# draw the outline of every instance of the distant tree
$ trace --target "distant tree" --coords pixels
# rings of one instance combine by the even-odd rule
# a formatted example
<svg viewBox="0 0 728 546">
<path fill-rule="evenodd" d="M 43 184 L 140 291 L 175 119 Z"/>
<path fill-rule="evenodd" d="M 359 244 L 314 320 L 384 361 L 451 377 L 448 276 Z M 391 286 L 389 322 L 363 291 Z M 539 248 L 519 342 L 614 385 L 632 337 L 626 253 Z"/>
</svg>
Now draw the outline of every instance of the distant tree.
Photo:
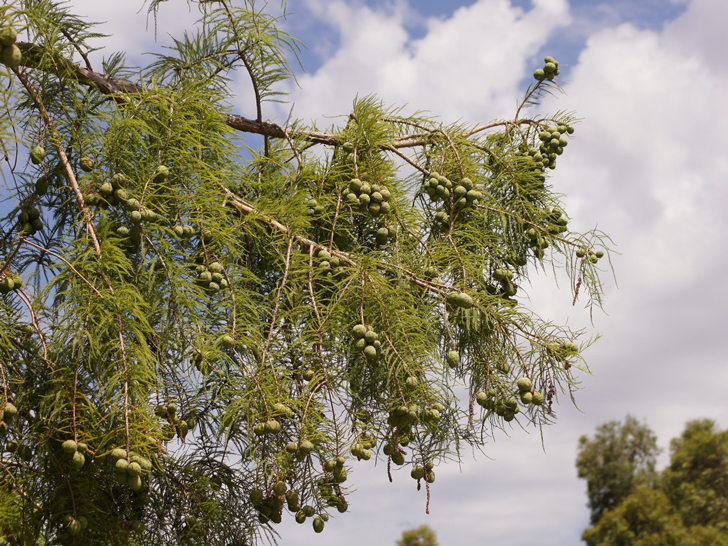
<svg viewBox="0 0 728 546">
<path fill-rule="evenodd" d="M 708 420 L 697 420 L 688 422 L 682 436 L 671 441 L 671 463 L 662 473 L 661 485 L 665 493 L 681 515 L 686 525 L 710 525 L 728 533 L 728 431 L 715 431 L 715 422 Z"/>
<path fill-rule="evenodd" d="M 438 546 L 438 542 L 436 537 L 436 533 L 427 525 L 423 525 L 414 529 L 404 531 L 401 538 L 397 541 L 396 546 Z"/>
<path fill-rule="evenodd" d="M 623 424 L 617 421 L 608 422 L 599 426 L 593 439 L 585 435 L 580 438 L 576 465 L 579 477 L 587 481 L 588 504 L 591 511 L 591 524 L 597 523 L 605 511 L 615 507 L 625 498 L 631 494 L 639 483 L 652 483 L 656 477 L 655 469 L 656 457 L 660 450 L 657 446 L 657 438 L 647 425 L 641 423 L 632 416 L 627 416 Z"/>
<path fill-rule="evenodd" d="M 657 546 L 680 545 L 685 535 L 685 528 L 679 516 L 675 512 L 668 499 L 663 492 L 646 484 L 641 484 L 614 508 L 604 512 L 597 525 L 586 530 L 581 537 L 590 546 L 612 545 L 619 546 L 653 545 Z"/>
<path fill-rule="evenodd" d="M 654 459 L 649 472 L 634 474 L 632 491 L 621 499 L 614 507 L 603 510 L 597 522 L 583 532 L 582 539 L 590 546 L 728 546 L 728 487 L 728 432 L 716 432 L 712 420 L 689 421 L 681 437 L 671 442 L 671 462 L 661 475 L 654 473 Z M 643 435 L 654 438 L 653 433 L 643 424 Z M 607 483 L 606 488 L 620 492 L 624 489 Z M 615 474 L 624 481 L 625 472 Z M 585 457 L 583 449 L 578 457 Z"/>
</svg>

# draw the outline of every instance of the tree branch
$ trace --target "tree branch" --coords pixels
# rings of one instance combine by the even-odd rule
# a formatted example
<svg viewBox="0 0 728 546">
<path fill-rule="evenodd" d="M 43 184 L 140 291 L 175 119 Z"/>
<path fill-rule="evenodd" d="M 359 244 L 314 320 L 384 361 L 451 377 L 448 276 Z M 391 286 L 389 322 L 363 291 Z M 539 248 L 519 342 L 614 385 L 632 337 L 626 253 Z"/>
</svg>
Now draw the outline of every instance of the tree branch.
<svg viewBox="0 0 728 546">
<path fill-rule="evenodd" d="M 145 90 L 141 85 L 121 79 L 108 76 L 78 65 L 63 57 L 56 57 L 53 67 L 40 66 L 39 62 L 44 52 L 43 48 L 33 43 L 20 42 L 16 44 L 21 49 L 23 57 L 22 64 L 26 67 L 53 73 L 59 77 L 66 77 L 70 76 L 83 85 L 95 88 L 101 93 L 111 97 L 118 102 L 123 103 L 129 100 L 125 95 L 140 93 Z M 225 120 L 228 126 L 241 132 L 257 134 L 272 138 L 284 138 L 303 139 L 315 144 L 322 144 L 330 146 L 337 146 L 342 144 L 338 137 L 332 134 L 315 131 L 301 130 L 289 127 L 284 127 L 271 121 L 263 120 L 254 120 L 233 114 L 226 114 Z M 392 142 L 389 147 L 397 149 L 401 148 L 422 146 L 428 143 L 427 134 L 422 132 L 399 137 Z"/>
</svg>

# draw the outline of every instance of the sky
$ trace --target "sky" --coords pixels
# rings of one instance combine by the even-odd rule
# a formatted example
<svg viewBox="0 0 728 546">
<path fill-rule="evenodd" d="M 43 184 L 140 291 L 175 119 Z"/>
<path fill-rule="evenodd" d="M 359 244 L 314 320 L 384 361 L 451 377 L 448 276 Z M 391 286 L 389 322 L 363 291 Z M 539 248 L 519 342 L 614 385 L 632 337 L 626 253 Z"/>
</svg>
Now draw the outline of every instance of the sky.
<svg viewBox="0 0 728 546">
<path fill-rule="evenodd" d="M 582 306 L 573 307 L 566 283 L 558 291 L 552 279 L 537 275 L 528 291 L 531 306 L 542 316 L 602 336 L 585 354 L 593 374 L 583 374 L 576 407 L 564 396 L 557 408 L 558 421 L 540 434 L 515 428 L 508 435 L 500 434 L 477 457 L 465 452 L 462 463 L 439 466 L 429 514 L 425 514 L 425 498 L 405 472 L 396 473 L 393 485 L 388 482 L 384 464 L 356 463 L 350 479 L 358 491 L 350 497 L 350 513 L 332 518 L 321 536 L 290 521 L 277 527 L 281 544 L 349 545 L 393 544 L 405 529 L 428 523 L 437 533 L 441 544 L 515 546 L 536 542 L 541 546 L 576 546 L 588 521 L 584 483 L 577 479 L 574 464 L 578 439 L 605 421 L 622 419 L 629 413 L 646 422 L 657 433 L 663 450 L 659 466 L 667 464 L 669 440 L 679 435 L 688 419 L 709 418 L 728 429 L 726 341 L 728 284 L 724 281 L 728 264 L 728 139 L 728 112 L 722 103 L 728 86 L 727 40 L 723 27 L 728 18 L 728 3 L 723 0 L 485 0 L 476 1 L 290 0 L 284 27 L 305 43 L 297 85 L 287 86 L 294 116 L 327 127 L 335 116 L 347 113 L 355 96 L 375 93 L 387 103 L 406 107 L 404 111 L 428 110 L 446 122 L 461 120 L 472 124 L 509 118 L 544 55 L 553 55 L 564 65 L 561 76 L 565 94 L 546 101 L 540 111 L 573 110 L 580 119 L 574 138 L 551 180 L 576 230 L 601 229 L 611 236 L 613 273 L 605 271 L 605 307 L 590 320 Z M 147 27 L 142 1 L 73 0 L 70 4 L 93 20 L 112 21 L 100 28 L 111 35 L 105 51 L 126 50 L 130 62 L 146 63 L 140 52 L 160 48 L 167 36 L 195 20 L 184 1 L 176 0 L 160 5 L 156 43 L 153 22 Z M 247 81 L 235 81 L 234 111 L 252 117 L 254 107 Z M 265 117 L 283 121 L 291 104 L 267 109 Z"/>
</svg>

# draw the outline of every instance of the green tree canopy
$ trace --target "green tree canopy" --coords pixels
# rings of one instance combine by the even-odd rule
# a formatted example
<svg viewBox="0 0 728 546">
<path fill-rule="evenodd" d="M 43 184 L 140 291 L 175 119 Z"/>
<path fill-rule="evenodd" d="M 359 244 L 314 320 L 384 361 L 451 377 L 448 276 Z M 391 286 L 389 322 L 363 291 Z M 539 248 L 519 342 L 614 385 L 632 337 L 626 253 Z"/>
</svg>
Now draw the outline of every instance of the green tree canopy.
<svg viewBox="0 0 728 546">
<path fill-rule="evenodd" d="M 711 420 L 690 421 L 679 438 L 672 440 L 670 465 L 659 475 L 650 470 L 651 479 L 634 479 L 630 492 L 625 492 L 619 483 L 623 496 L 613 507 L 605 508 L 594 525 L 584 531 L 582 538 L 590 546 L 665 545 L 712 546 L 728 544 L 728 528 L 726 524 L 726 478 L 728 471 L 728 432 L 718 432 Z M 599 427 L 602 437 L 602 446 L 618 444 L 615 436 L 621 426 L 617 423 L 616 428 Z M 644 436 L 652 438 L 649 444 L 654 445 L 654 435 L 647 426 L 632 421 L 631 428 L 638 427 Z M 613 438 L 612 442 L 605 442 L 605 430 L 611 430 Z M 599 457 L 594 445 L 590 443 L 591 455 Z M 585 449 L 579 453 L 579 459 L 586 458 Z M 614 473 L 619 481 L 625 473 Z M 607 479 L 607 473 L 602 473 L 600 479 Z M 628 417 L 627 423 L 634 420 Z"/>
<path fill-rule="evenodd" d="M 713 421 L 707 419 L 688 422 L 680 438 L 671 440 L 671 464 L 662 472 L 661 485 L 666 494 L 681 515 L 686 525 L 713 526 L 728 534 L 728 431 L 718 431 Z"/>
<path fill-rule="evenodd" d="M 420 527 L 404 531 L 401 538 L 396 542 L 396 546 L 438 546 L 438 542 L 436 537 L 436 533 L 427 525 L 422 525 Z"/>
<path fill-rule="evenodd" d="M 321 533 L 331 513 L 349 509 L 351 464 L 381 457 L 383 473 L 403 467 L 429 495 L 438 462 L 457 457 L 464 445 L 482 446 L 489 435 L 513 422 L 539 428 L 553 421 L 559 394 L 573 394 L 588 338 L 533 314 L 523 293 L 535 269 L 566 273 L 574 299 L 586 297 L 588 306 L 601 304 L 600 268 L 608 239 L 600 232 L 574 233 L 550 177 L 575 132 L 573 114 L 528 115 L 543 96 L 557 91 L 558 62 L 547 56 L 511 120 L 455 125 L 386 105 L 375 97 L 358 98 L 337 124 L 323 130 L 292 119 L 284 126 L 268 120 L 270 101 L 281 100 L 279 83 L 293 76 L 289 63 L 299 43 L 277 26 L 277 18 L 251 1 L 198 1 L 200 21 L 144 67 L 127 66 L 123 53 L 111 53 L 99 67 L 91 63 L 92 39 L 103 38 L 65 4 L 51 0 L 4 0 L 0 7 L 1 117 L 6 209 L 0 227 L 0 538 L 21 544 L 250 544 L 274 533 L 274 525 L 289 516 Z M 229 83 L 239 70 L 252 81 L 255 118 L 237 116 Z M 148 3 L 154 14 L 161 0 Z"/>
<path fill-rule="evenodd" d="M 587 481 L 587 492 L 592 524 L 598 522 L 604 512 L 617 506 L 624 499 L 631 494 L 639 483 L 652 483 L 656 478 L 655 467 L 656 457 L 659 452 L 656 436 L 646 424 L 641 423 L 632 416 L 627 416 L 624 423 L 613 421 L 598 426 L 593 439 L 585 435 L 579 439 L 578 453 L 576 463 L 578 477 Z"/>
</svg>

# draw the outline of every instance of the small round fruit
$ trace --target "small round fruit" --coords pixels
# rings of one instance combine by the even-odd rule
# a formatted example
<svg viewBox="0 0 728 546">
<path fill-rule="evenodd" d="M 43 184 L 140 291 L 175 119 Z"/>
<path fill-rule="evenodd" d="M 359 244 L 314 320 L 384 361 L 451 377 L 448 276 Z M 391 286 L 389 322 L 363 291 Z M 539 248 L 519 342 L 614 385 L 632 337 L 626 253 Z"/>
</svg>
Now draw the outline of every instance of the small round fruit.
<svg viewBox="0 0 728 546">
<path fill-rule="evenodd" d="M 352 335 L 355 339 L 359 339 L 364 338 L 367 331 L 366 326 L 362 324 L 358 324 L 353 327 L 352 331 Z"/>
<path fill-rule="evenodd" d="M 522 393 L 520 397 L 521 401 L 525 404 L 531 404 L 533 400 L 533 396 L 531 392 L 526 391 Z"/>
<path fill-rule="evenodd" d="M 363 353 L 368 361 L 372 361 L 376 359 L 377 355 L 377 351 L 375 347 L 371 345 L 368 345 L 364 348 Z"/>
<path fill-rule="evenodd" d="M 338 484 L 345 482 L 347 479 L 347 471 L 345 467 L 341 466 L 341 467 L 338 466 L 334 469 L 333 474 L 334 479 Z"/>
<path fill-rule="evenodd" d="M 250 500 L 253 505 L 258 505 L 262 503 L 264 498 L 264 495 L 262 490 L 258 488 L 256 488 L 251 491 L 249 498 Z"/>
<path fill-rule="evenodd" d="M 285 482 L 283 481 L 279 481 L 274 485 L 273 490 L 274 494 L 280 496 L 285 494 L 287 490 L 287 486 Z"/>
<path fill-rule="evenodd" d="M 313 520 L 313 528 L 316 533 L 321 533 L 324 529 L 325 522 L 324 521 L 322 517 L 318 516 Z"/>
<path fill-rule="evenodd" d="M 304 511 L 305 510 L 300 510 L 295 514 L 295 519 L 297 523 L 302 524 L 304 523 L 306 519 L 306 515 Z"/>
<path fill-rule="evenodd" d="M 387 228 L 383 227 L 378 230 L 375 237 L 377 244 L 382 245 L 386 244 L 389 236 L 389 231 Z"/>
<path fill-rule="evenodd" d="M 81 533 L 83 529 L 82 523 L 77 519 L 72 519 L 68 524 L 68 528 L 69 534 L 75 536 Z"/>
<path fill-rule="evenodd" d="M 414 466 L 411 471 L 411 477 L 416 480 L 419 480 L 425 477 L 425 469 L 423 466 L 417 465 L 419 466 Z"/>
<path fill-rule="evenodd" d="M 405 460 L 404 454 L 400 451 L 396 451 L 391 455 L 391 459 L 396 465 L 400 466 L 404 464 Z"/>
<path fill-rule="evenodd" d="M 233 348 L 235 344 L 234 339 L 231 335 L 227 334 L 227 335 L 223 336 L 221 341 L 223 346 L 227 348 Z"/>
<path fill-rule="evenodd" d="M 488 394 L 482 391 L 478 393 L 476 397 L 476 401 L 481 407 L 485 407 L 488 401 Z"/>
<path fill-rule="evenodd" d="M 114 188 L 111 182 L 105 182 L 100 186 L 99 191 L 100 193 L 105 196 L 109 196 L 113 194 L 114 192 Z"/>
<path fill-rule="evenodd" d="M 190 430 L 190 428 L 186 421 L 183 419 L 177 423 L 177 434 L 180 438 L 184 438 Z"/>
<path fill-rule="evenodd" d="M 142 473 L 142 469 L 140 464 L 136 462 L 130 462 L 127 468 L 127 473 L 131 476 L 140 476 Z"/>
<path fill-rule="evenodd" d="M 130 475 L 127 482 L 129 486 L 132 491 L 137 491 L 141 490 L 143 484 L 142 480 L 140 476 L 132 476 Z"/>
<path fill-rule="evenodd" d="M 46 176 L 42 176 L 36 181 L 35 185 L 36 195 L 42 196 L 46 194 L 48 190 L 50 182 L 49 178 Z"/>
<path fill-rule="evenodd" d="M 11 422 L 17 415 L 18 411 L 16 407 L 11 402 L 7 402 L 3 409 L 3 416 L 4 414 L 3 420 L 6 422 Z"/>
<path fill-rule="evenodd" d="M 349 188 L 352 192 L 357 193 L 359 192 L 362 186 L 362 184 L 361 180 L 355 178 L 351 180 L 349 184 Z"/>
<path fill-rule="evenodd" d="M 535 405 L 539 406 L 543 404 L 544 402 L 544 398 L 542 394 L 540 392 L 536 391 L 537 392 L 532 393 L 532 403 Z"/>
<path fill-rule="evenodd" d="M 169 168 L 164 165 L 159 165 L 156 170 L 154 174 L 154 182 L 161 182 L 167 179 L 170 173 Z"/>
<path fill-rule="evenodd" d="M 19 47 L 15 44 L 11 44 L 11 45 L 0 48 L 0 63 L 4 64 L 9 68 L 14 69 L 19 67 L 22 61 L 22 53 Z M 33 161 L 36 165 L 35 161 Z"/>
<path fill-rule="evenodd" d="M 77 451 L 72 455 L 71 465 L 74 470 L 80 470 L 84 466 L 85 462 L 85 456 L 81 453 Z"/>
<path fill-rule="evenodd" d="M 455 350 L 452 350 L 447 353 L 446 358 L 447 363 L 450 368 L 456 368 L 460 361 L 460 356 L 459 352 Z"/>
<path fill-rule="evenodd" d="M 90 158 L 85 156 L 81 158 L 80 163 L 80 168 L 85 172 L 90 172 L 93 170 L 94 166 L 94 161 Z"/>
<path fill-rule="evenodd" d="M 110 456 L 114 459 L 126 459 L 127 457 L 127 453 L 125 449 L 121 448 L 116 448 L 111 451 Z"/>
<path fill-rule="evenodd" d="M 532 386 L 532 382 L 529 378 L 525 377 L 521 377 L 523 378 L 519 378 L 517 382 L 517 386 L 520 392 L 523 393 L 531 390 Z"/>
<path fill-rule="evenodd" d="M 11 26 L 4 26 L 0 28 L 0 47 L 3 46 L 8 47 L 15 43 L 17 36 L 17 31 Z"/>
<path fill-rule="evenodd" d="M 265 424 L 265 428 L 266 432 L 273 434 L 277 434 L 281 431 L 281 427 L 280 423 L 276 420 L 274 419 L 270 419 L 272 420 L 268 420 Z"/>
<path fill-rule="evenodd" d="M 72 455 L 77 452 L 78 448 L 78 446 L 76 442 L 72 439 L 67 439 L 69 440 L 64 441 L 62 445 L 62 449 L 66 454 L 71 455 Z"/>
<path fill-rule="evenodd" d="M 30 159 L 33 164 L 37 165 L 43 162 L 46 153 L 44 148 L 41 146 L 35 146 L 30 153 Z"/>
</svg>

